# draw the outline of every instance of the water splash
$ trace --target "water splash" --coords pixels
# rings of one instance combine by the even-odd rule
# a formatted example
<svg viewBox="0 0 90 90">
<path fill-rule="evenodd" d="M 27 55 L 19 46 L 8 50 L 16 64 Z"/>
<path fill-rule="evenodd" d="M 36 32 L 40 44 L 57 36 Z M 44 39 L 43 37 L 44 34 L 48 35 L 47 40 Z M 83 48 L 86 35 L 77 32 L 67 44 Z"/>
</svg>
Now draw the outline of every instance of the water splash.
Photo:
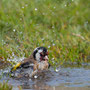
<svg viewBox="0 0 90 90">
<path fill-rule="evenodd" d="M 13 29 L 14 33 L 16 30 L 17 29 Z"/>
<path fill-rule="evenodd" d="M 65 4 L 64 6 L 66 7 L 68 5 Z"/>
<path fill-rule="evenodd" d="M 13 51 L 12 54 L 13 57 L 15 55 Z"/>
<path fill-rule="evenodd" d="M 27 7 L 28 5 L 29 4 L 24 5 Z"/>
<path fill-rule="evenodd" d="M 21 7 L 24 9 L 24 6 Z"/>
<path fill-rule="evenodd" d="M 44 38 L 40 39 L 43 41 L 44 41 Z"/>
<path fill-rule="evenodd" d="M 19 33 L 22 34 L 22 32 Z"/>
<path fill-rule="evenodd" d="M 52 28 L 55 28 L 53 25 Z"/>
<path fill-rule="evenodd" d="M 13 62 L 17 63 L 21 61 L 26 57 L 22 56 L 24 57 L 18 57 L 14 55 L 16 54 L 12 53 L 12 56 L 9 57 L 11 58 L 7 58 L 7 61 Z"/>
<path fill-rule="evenodd" d="M 50 46 L 49 44 L 48 48 L 52 47 Z"/>
<path fill-rule="evenodd" d="M 54 6 L 53 8 L 55 9 L 57 7 Z"/>
<path fill-rule="evenodd" d="M 36 74 L 34 77 L 35 79 L 39 77 L 37 76 Z"/>
<path fill-rule="evenodd" d="M 53 57 L 52 60 L 51 58 L 53 65 L 55 63 L 54 59 L 55 60 Z"/>
<path fill-rule="evenodd" d="M 35 8 L 35 12 L 36 11 L 39 9 Z"/>
<path fill-rule="evenodd" d="M 19 19 L 22 20 L 22 18 Z"/>
<path fill-rule="evenodd" d="M 54 46 L 55 46 L 55 43 L 51 44 Z"/>
<path fill-rule="evenodd" d="M 60 71 L 60 67 L 59 67 L 55 69 L 55 72 L 59 72 Z"/>
</svg>

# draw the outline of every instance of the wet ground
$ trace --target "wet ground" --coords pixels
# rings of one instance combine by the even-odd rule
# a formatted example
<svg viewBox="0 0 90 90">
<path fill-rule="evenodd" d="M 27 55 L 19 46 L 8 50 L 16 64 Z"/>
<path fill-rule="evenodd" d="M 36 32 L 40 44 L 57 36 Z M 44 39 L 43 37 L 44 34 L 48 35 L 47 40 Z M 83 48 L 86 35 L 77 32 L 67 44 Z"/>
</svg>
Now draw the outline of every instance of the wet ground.
<svg viewBox="0 0 90 90">
<path fill-rule="evenodd" d="M 11 78 L 7 76 L 4 75 L 1 79 L 0 82 L 7 81 L 8 79 L 8 83 L 12 85 L 13 85 L 14 89 L 13 87 L 13 90 L 18 90 L 18 87 L 21 86 L 22 86 L 23 90 L 90 90 L 90 65 L 86 65 L 83 67 L 72 67 L 74 66 L 70 67 L 60 67 L 56 69 L 56 71 L 52 68 L 51 67 L 48 71 L 44 71 L 39 74 L 37 78 L 26 78 L 24 77 L 19 79 L 15 78 Z M 0 73 L 2 73 L 2 69 L 1 71 L 0 69 Z M 3 71 L 7 72 L 7 70 L 3 70 Z"/>
</svg>

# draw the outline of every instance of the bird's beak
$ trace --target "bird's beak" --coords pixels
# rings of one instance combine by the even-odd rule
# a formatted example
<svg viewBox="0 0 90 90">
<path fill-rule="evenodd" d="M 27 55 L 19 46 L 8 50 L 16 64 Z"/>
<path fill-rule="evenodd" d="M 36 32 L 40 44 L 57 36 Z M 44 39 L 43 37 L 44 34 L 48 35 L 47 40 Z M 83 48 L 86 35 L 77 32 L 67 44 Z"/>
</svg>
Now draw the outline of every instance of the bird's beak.
<svg viewBox="0 0 90 90">
<path fill-rule="evenodd" d="M 45 56 L 44 59 L 46 61 L 48 61 L 48 56 Z"/>
</svg>

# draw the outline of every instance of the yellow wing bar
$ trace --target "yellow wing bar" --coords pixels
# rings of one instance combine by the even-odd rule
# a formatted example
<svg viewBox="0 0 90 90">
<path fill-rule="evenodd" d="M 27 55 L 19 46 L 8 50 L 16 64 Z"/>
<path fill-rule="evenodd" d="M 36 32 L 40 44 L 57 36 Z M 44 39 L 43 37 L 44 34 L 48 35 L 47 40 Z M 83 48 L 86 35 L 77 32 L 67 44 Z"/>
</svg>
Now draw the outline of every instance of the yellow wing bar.
<svg viewBox="0 0 90 90">
<path fill-rule="evenodd" d="M 11 71 L 15 71 L 21 64 L 21 62 L 20 62 L 14 66 L 11 70 Z"/>
</svg>

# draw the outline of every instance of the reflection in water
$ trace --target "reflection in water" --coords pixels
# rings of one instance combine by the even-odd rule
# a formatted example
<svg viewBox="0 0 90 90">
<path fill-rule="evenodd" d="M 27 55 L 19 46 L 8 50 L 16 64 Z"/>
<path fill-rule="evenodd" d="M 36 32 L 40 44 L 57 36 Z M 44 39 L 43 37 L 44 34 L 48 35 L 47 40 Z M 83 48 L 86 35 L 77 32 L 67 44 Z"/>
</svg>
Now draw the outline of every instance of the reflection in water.
<svg viewBox="0 0 90 90">
<path fill-rule="evenodd" d="M 50 90 L 51 87 L 47 85 L 40 82 L 37 83 L 30 86 L 31 85 L 27 83 L 27 84 L 22 85 L 23 90 L 24 89 L 28 89 L 41 90 Z"/>
</svg>

